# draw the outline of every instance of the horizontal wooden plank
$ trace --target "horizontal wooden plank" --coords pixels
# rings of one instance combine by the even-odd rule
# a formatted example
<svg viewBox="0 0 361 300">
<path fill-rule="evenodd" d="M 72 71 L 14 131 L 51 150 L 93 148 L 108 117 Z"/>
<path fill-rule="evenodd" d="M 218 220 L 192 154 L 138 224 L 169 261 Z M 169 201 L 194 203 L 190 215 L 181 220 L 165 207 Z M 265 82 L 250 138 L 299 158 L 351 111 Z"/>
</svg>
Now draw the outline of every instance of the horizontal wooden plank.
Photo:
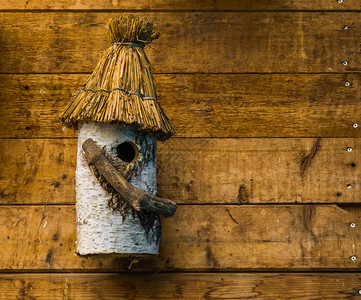
<svg viewBox="0 0 361 300">
<path fill-rule="evenodd" d="M 75 203 L 75 174 L 76 162 L 77 140 L 55 139 L 51 140 L 0 140 L 0 190 L 1 204 L 12 204 L 41 203 L 45 204 L 68 203 Z"/>
<path fill-rule="evenodd" d="M 213 73 L 286 72 L 344 72 L 361 70 L 361 60 L 358 41 L 361 27 L 361 14 L 357 12 L 295 12 L 263 12 L 257 13 L 237 12 L 145 12 L 141 14 L 157 23 L 162 36 L 152 47 L 158 51 L 146 50 L 156 73 Z M 112 12 L 54 12 L 50 13 L 4 12 L 0 14 L 1 23 L 0 73 L 33 73 L 92 72 L 101 54 L 107 47 L 105 28 L 109 18 L 120 14 Z M 342 64 L 344 60 L 348 61 L 347 67 Z M 348 29 L 344 30 L 346 24 Z"/>
<path fill-rule="evenodd" d="M 352 262 L 350 256 L 357 256 L 358 243 L 357 238 L 360 232 L 349 226 L 351 222 L 359 223 L 360 217 L 356 216 L 334 206 L 264 206 L 228 207 L 219 205 L 215 207 L 205 206 L 200 207 L 192 206 L 183 207 L 173 220 L 170 219 L 164 224 L 161 255 L 171 261 L 167 267 L 177 269 L 188 269 L 192 263 L 196 264 L 205 265 L 213 269 L 276 269 L 280 268 L 293 269 L 354 268 L 359 269 L 359 261 Z M 193 269 L 199 269 L 195 265 Z"/>
<path fill-rule="evenodd" d="M 177 129 L 177 137 L 361 137 L 361 126 L 354 128 L 353 123 L 360 122 L 361 108 L 360 100 L 361 96 L 361 74 L 274 74 L 268 75 L 246 74 L 182 74 L 170 75 L 162 74 L 155 77 L 160 102 Z M 75 137 L 77 133 L 71 130 L 62 131 L 62 126 L 58 118 L 71 95 L 84 83 L 88 75 L 54 75 L 31 75 L 0 75 L 0 87 L 2 91 L 0 105 L 0 137 L 6 138 L 19 137 L 29 138 L 48 137 Z M 347 81 L 351 86 L 344 86 Z"/>
<path fill-rule="evenodd" d="M 232 203 L 236 204 L 255 203 L 353 203 L 360 202 L 361 194 L 360 168 L 361 162 L 358 154 L 361 147 L 361 139 L 319 139 L 317 149 L 313 152 L 317 139 L 173 139 L 163 145 L 159 145 L 157 158 L 158 168 L 158 194 L 164 197 L 180 199 L 182 203 Z M 352 148 L 352 152 L 348 152 L 347 148 Z M 306 165 L 307 158 L 310 163 Z"/>
<path fill-rule="evenodd" d="M 359 203 L 361 196 L 360 151 L 361 139 L 320 139 L 316 153 L 312 152 L 317 139 L 174 139 L 158 144 L 157 162 L 158 172 L 158 195 L 174 200 L 179 204 L 222 203 L 234 204 L 261 203 Z M 1 204 L 73 204 L 75 200 L 74 177 L 75 172 L 77 140 L 58 139 L 38 140 L 12 139 L 1 140 L 0 155 L 0 186 Z M 306 157 L 310 157 L 310 163 L 305 166 Z M 350 153 L 347 148 L 353 148 Z"/>
<path fill-rule="evenodd" d="M 245 10 L 249 11 L 270 10 L 326 10 L 360 10 L 360 3 L 356 0 L 350 0 L 340 3 L 337 1 L 322 0 L 316 1 L 308 0 L 304 1 L 298 0 L 290 0 L 282 2 L 259 0 L 239 1 L 235 0 L 231 1 L 213 0 L 198 0 L 194 1 L 175 0 L 171 1 L 161 0 L 154 0 L 150 1 L 144 0 L 135 1 L 131 0 L 113 1 L 101 1 L 91 0 L 80 2 L 76 0 L 63 0 L 59 1 L 43 0 L 34 0 L 30 1 L 24 0 L 15 0 L 11 2 L 5 1 L 0 2 L 0 9 L 5 10 L 72 10 L 131 10 L 135 11 L 140 10 L 175 10 L 179 11 L 186 10 L 196 10 L 200 11 L 209 10 L 223 10 L 236 11 Z"/>
<path fill-rule="evenodd" d="M 350 273 L 326 273 L 314 274 L 310 273 L 294 274 L 283 273 L 279 274 L 256 274 L 218 273 L 192 274 L 186 273 L 184 274 L 152 274 L 130 275 L 106 274 L 0 274 L 0 299 L 23 299 L 32 298 L 41 300 L 56 299 L 62 300 L 67 299 L 84 299 L 88 300 L 109 299 L 173 299 L 177 298 L 192 299 L 293 299 L 299 298 L 308 299 L 356 299 L 359 295 L 361 281 L 360 274 Z"/>
<path fill-rule="evenodd" d="M 349 212 L 358 216 L 361 216 L 361 205 L 359 204 L 357 205 L 341 205 L 342 209 L 343 209 Z"/>
<path fill-rule="evenodd" d="M 145 269 L 144 263 L 150 271 L 170 270 L 174 271 L 237 270 L 332 270 L 360 270 L 360 259 L 358 251 L 361 246 L 361 218 L 334 206 L 319 205 L 309 206 L 267 206 L 263 205 L 251 206 L 232 206 L 228 205 L 208 206 L 179 206 L 176 216 L 162 220 L 162 232 L 160 256 L 159 261 L 141 260 L 133 263 L 130 270 Z M 121 271 L 128 270 L 131 260 L 127 258 L 121 259 L 113 256 L 79 257 L 74 255 L 76 235 L 75 230 L 75 211 L 73 206 L 30 206 L 4 207 L 0 207 L 0 252 L 0 267 L 2 271 L 57 270 L 88 270 Z M 356 223 L 355 227 L 350 226 L 351 222 Z M 356 257 L 355 261 L 350 260 L 352 256 Z"/>
</svg>

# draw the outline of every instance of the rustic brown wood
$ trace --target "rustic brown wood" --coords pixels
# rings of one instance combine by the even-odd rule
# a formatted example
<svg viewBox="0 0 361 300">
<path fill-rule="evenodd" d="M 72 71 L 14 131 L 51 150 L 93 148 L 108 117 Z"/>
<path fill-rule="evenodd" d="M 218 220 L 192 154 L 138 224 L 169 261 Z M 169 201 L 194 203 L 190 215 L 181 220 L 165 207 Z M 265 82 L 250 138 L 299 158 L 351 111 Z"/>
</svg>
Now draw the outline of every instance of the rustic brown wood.
<svg viewBox="0 0 361 300">
<path fill-rule="evenodd" d="M 361 139 L 322 139 L 317 152 L 302 178 L 300 174 L 302 163 L 313 147 L 316 139 L 259 139 L 172 139 L 164 143 L 159 143 L 157 152 L 158 184 L 158 196 L 175 200 L 179 203 L 196 204 L 214 203 L 244 204 L 261 203 L 359 203 L 361 198 L 361 164 L 359 152 L 361 145 Z M 0 186 L 1 204 L 71 204 L 75 202 L 74 176 L 75 171 L 77 142 L 75 139 L 53 139 L 37 140 L 18 139 L 14 140 L 0 140 Z M 347 152 L 347 147 L 352 147 L 352 152 Z"/>
<path fill-rule="evenodd" d="M 177 204 L 167 199 L 163 199 L 146 193 L 128 182 L 114 167 L 105 157 L 100 147 L 90 138 L 82 144 L 82 148 L 84 151 L 85 157 L 89 165 L 93 165 L 96 169 L 112 186 L 136 211 L 140 211 L 142 209 L 161 214 L 166 217 L 173 216 L 177 208 Z"/>
<path fill-rule="evenodd" d="M 230 0 L 225 1 L 221 0 L 209 0 L 205 1 L 199 0 L 180 1 L 155 0 L 149 1 L 145 0 L 137 1 L 130 0 L 114 1 L 102 1 L 90 0 L 86 1 L 68 0 L 55 1 L 47 0 L 15 0 L 11 2 L 5 1 L 0 2 L 0 9 L 7 10 L 61 10 L 129 10 L 135 11 L 142 10 L 151 10 L 155 11 L 162 10 L 197 10 L 201 11 L 206 10 L 223 10 L 236 11 L 245 10 L 249 11 L 268 10 L 323 10 L 327 11 L 332 10 L 360 10 L 360 3 L 356 0 L 347 0 L 340 4 L 336 1 L 323 0 L 315 1 L 309 0 L 305 1 L 297 0 L 290 0 L 281 2 L 277 1 L 255 0 L 244 1 Z"/>
<path fill-rule="evenodd" d="M 56 299 L 84 299 L 88 300 L 109 299 L 174 299 L 178 298 L 187 299 L 294 299 L 298 298 L 319 300 L 330 299 L 358 299 L 361 282 L 360 274 L 350 273 L 321 273 L 317 274 L 307 273 L 298 274 L 276 273 L 241 274 L 217 273 L 218 274 L 186 274 L 152 274 L 130 275 L 108 274 L 0 274 L 0 286 L 1 294 L 9 299 L 37 299 L 41 300 Z"/>
<path fill-rule="evenodd" d="M 354 255 L 358 257 L 357 249 L 358 245 L 357 237 L 359 233 L 350 226 L 351 221 L 358 225 L 359 217 L 344 211 L 334 206 L 249 206 L 245 207 L 207 206 L 198 209 L 190 206 L 182 209 L 173 220 L 176 227 L 166 226 L 163 232 L 161 255 L 170 259 L 169 269 L 186 269 L 191 260 L 195 262 L 204 264 L 213 269 L 229 269 L 248 268 L 272 269 L 281 264 L 287 268 L 331 268 L 334 263 L 340 267 L 359 269 L 359 261 L 352 262 L 350 257 Z M 351 238 L 349 242 L 343 243 L 343 234 L 346 239 Z M 198 221 L 194 224 L 188 224 L 193 218 Z M 187 251 L 182 251 L 178 253 L 178 249 L 187 249 Z"/>
<path fill-rule="evenodd" d="M 3 263 L 7 261 L 6 265 L 2 265 L 2 271 L 42 270 L 66 270 L 83 271 L 88 269 L 92 270 L 97 269 L 127 271 L 132 270 L 154 272 L 162 269 L 166 266 L 166 262 L 154 255 L 136 255 L 132 256 L 115 254 L 100 256 L 78 256 L 76 253 L 76 223 L 75 208 L 72 206 L 45 206 L 39 206 L 29 207 L 25 206 L 21 207 L 2 207 L 0 214 L 4 216 L 0 222 L 0 231 L 2 234 L 0 238 L 3 252 L 0 258 Z"/>
<path fill-rule="evenodd" d="M 358 12 L 262 12 L 258 13 L 236 12 L 157 12 L 145 12 L 141 14 L 158 24 L 162 37 L 153 46 L 157 51 L 146 49 L 156 73 L 207 73 L 292 72 L 344 72 L 361 70 L 361 58 L 359 54 L 359 43 L 361 16 Z M 4 12 L 0 15 L 2 21 L 0 57 L 0 73 L 31 73 L 92 72 L 101 54 L 107 47 L 105 27 L 109 18 L 120 14 L 116 12 L 58 12 L 48 13 Z M 347 67 L 341 63 L 345 60 L 349 61 Z M 227 89 L 220 89 L 218 93 L 223 94 Z M 344 31 L 344 25 L 348 25 L 349 29 Z"/>
<path fill-rule="evenodd" d="M 179 74 L 175 75 L 156 75 L 155 79 L 160 103 L 177 128 L 177 137 L 361 137 L 361 127 L 353 128 L 353 124 L 360 121 L 361 109 L 360 101 L 361 93 L 360 85 L 361 74 L 274 74 L 268 75 L 246 74 Z M 84 83 L 88 75 L 40 75 L 0 75 L 0 87 L 2 91 L 0 98 L 0 136 L 8 138 L 13 137 L 76 137 L 78 132 L 71 130 L 62 131 L 59 116 L 71 94 Z M 344 82 L 350 82 L 352 86 L 346 87 Z"/>
<path fill-rule="evenodd" d="M 352 205 L 342 206 L 343 209 L 349 212 L 358 216 L 361 216 L 361 204 L 359 203 L 355 205 Z"/>
<path fill-rule="evenodd" d="M 301 163 L 300 173 L 301 177 L 304 177 L 306 170 L 310 167 L 312 160 L 315 156 L 317 152 L 320 147 L 320 144 L 321 138 L 317 138 L 312 147 L 309 154 L 304 158 L 302 164 Z"/>
<path fill-rule="evenodd" d="M 76 162 L 77 141 L 73 139 L 30 140 L 18 139 L 14 140 L 0 140 L 0 204 L 33 203 L 51 204 L 55 203 L 72 204 L 75 202 L 75 184 L 74 186 Z"/>
<path fill-rule="evenodd" d="M 359 153 L 361 139 L 338 139 L 323 139 L 319 142 L 318 149 L 307 169 L 303 169 L 305 160 L 318 139 L 174 139 L 159 145 L 157 158 L 158 166 L 158 194 L 163 197 L 173 197 L 177 199 L 181 199 L 182 203 L 238 203 L 242 204 L 253 203 L 325 203 L 360 202 L 361 194 L 360 168 L 361 164 Z M 347 148 L 352 148 L 351 152 L 347 152 Z M 304 176 L 300 174 L 304 170 Z"/>
<path fill-rule="evenodd" d="M 250 206 L 233 206 L 229 205 L 197 206 L 179 206 L 177 214 L 170 218 L 162 219 L 161 261 L 149 261 L 145 260 L 132 264 L 131 270 L 144 270 L 144 262 L 149 271 L 156 272 L 167 270 L 201 271 L 210 270 L 330 270 L 360 270 L 361 225 L 361 218 L 334 206 L 321 205 L 307 206 L 300 205 L 286 206 L 281 205 L 273 206 L 262 205 Z M 2 206 L 0 210 L 0 225 L 2 252 L 0 263 L 1 271 L 58 270 L 84 270 L 127 271 L 132 260 L 112 256 L 92 257 L 87 258 L 74 256 L 75 244 L 75 209 L 71 206 Z M 351 256 L 356 256 L 356 261 L 351 261 Z M 353 222 L 355 227 L 349 226 Z"/>
</svg>

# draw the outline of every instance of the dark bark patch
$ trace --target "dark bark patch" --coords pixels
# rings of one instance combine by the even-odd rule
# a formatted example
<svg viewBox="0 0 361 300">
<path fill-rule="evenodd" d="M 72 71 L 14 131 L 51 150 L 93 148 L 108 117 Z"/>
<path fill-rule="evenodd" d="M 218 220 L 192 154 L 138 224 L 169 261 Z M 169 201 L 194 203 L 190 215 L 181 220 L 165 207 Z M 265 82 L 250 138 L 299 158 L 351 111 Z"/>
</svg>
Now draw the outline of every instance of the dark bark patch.
<svg viewBox="0 0 361 300">
<path fill-rule="evenodd" d="M 239 225 L 238 221 L 232 216 L 228 208 L 226 208 L 226 211 L 232 221 L 238 225 Z"/>
<path fill-rule="evenodd" d="M 213 267 L 219 267 L 219 262 L 218 260 L 213 253 L 211 248 L 208 244 L 206 247 L 206 257 L 208 265 L 209 265 Z"/>
<path fill-rule="evenodd" d="M 240 204 L 244 204 L 249 203 L 249 193 L 245 185 L 246 184 L 241 184 L 239 188 L 237 198 L 237 202 Z"/>
<path fill-rule="evenodd" d="M 45 258 L 46 263 L 50 265 L 52 261 L 54 253 L 53 254 L 53 249 L 50 249 L 46 256 L 46 260 Z"/>
<path fill-rule="evenodd" d="M 302 178 L 303 178 L 306 171 L 310 166 L 311 164 L 312 159 L 313 159 L 317 152 L 320 147 L 320 144 L 321 138 L 317 138 L 317 139 L 314 143 L 309 153 L 304 159 L 301 164 L 300 170 L 300 174 Z"/>
</svg>

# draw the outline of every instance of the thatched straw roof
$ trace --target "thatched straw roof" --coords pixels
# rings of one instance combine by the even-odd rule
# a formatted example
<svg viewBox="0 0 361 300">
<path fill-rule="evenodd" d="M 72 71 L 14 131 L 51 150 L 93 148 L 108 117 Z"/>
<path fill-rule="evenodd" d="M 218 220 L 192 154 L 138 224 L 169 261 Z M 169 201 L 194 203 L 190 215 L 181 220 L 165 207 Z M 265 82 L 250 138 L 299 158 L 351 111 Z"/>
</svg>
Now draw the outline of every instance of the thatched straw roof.
<svg viewBox="0 0 361 300">
<path fill-rule="evenodd" d="M 103 54 L 97 66 L 92 74 L 66 107 L 61 116 L 62 123 L 69 127 L 76 127 L 78 120 L 88 120 L 97 122 L 112 123 L 116 122 L 121 124 L 134 126 L 140 130 L 152 133 L 160 140 L 166 140 L 176 133 L 174 127 L 166 115 L 158 102 L 154 82 L 151 66 L 145 54 L 143 47 L 147 45 L 153 40 L 158 38 L 159 34 L 155 31 L 154 24 L 145 19 L 131 15 L 126 17 L 116 17 L 109 22 L 108 31 L 108 38 L 112 44 Z"/>
</svg>

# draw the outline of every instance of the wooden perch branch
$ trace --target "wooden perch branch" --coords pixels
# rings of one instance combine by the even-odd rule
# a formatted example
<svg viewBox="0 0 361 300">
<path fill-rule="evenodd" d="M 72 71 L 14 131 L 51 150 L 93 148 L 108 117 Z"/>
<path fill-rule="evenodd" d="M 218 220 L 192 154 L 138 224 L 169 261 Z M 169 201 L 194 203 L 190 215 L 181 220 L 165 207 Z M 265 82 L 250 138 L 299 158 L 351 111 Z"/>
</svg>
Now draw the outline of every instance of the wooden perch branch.
<svg viewBox="0 0 361 300">
<path fill-rule="evenodd" d="M 104 155 L 100 147 L 89 137 L 82 145 L 85 155 L 85 157 L 89 165 L 93 165 L 98 171 L 113 187 L 134 209 L 138 211 L 142 209 L 153 212 L 159 213 L 167 217 L 173 216 L 177 208 L 177 204 L 167 199 L 164 199 L 148 194 L 137 188 L 124 179 L 120 174 L 107 159 Z"/>
</svg>

